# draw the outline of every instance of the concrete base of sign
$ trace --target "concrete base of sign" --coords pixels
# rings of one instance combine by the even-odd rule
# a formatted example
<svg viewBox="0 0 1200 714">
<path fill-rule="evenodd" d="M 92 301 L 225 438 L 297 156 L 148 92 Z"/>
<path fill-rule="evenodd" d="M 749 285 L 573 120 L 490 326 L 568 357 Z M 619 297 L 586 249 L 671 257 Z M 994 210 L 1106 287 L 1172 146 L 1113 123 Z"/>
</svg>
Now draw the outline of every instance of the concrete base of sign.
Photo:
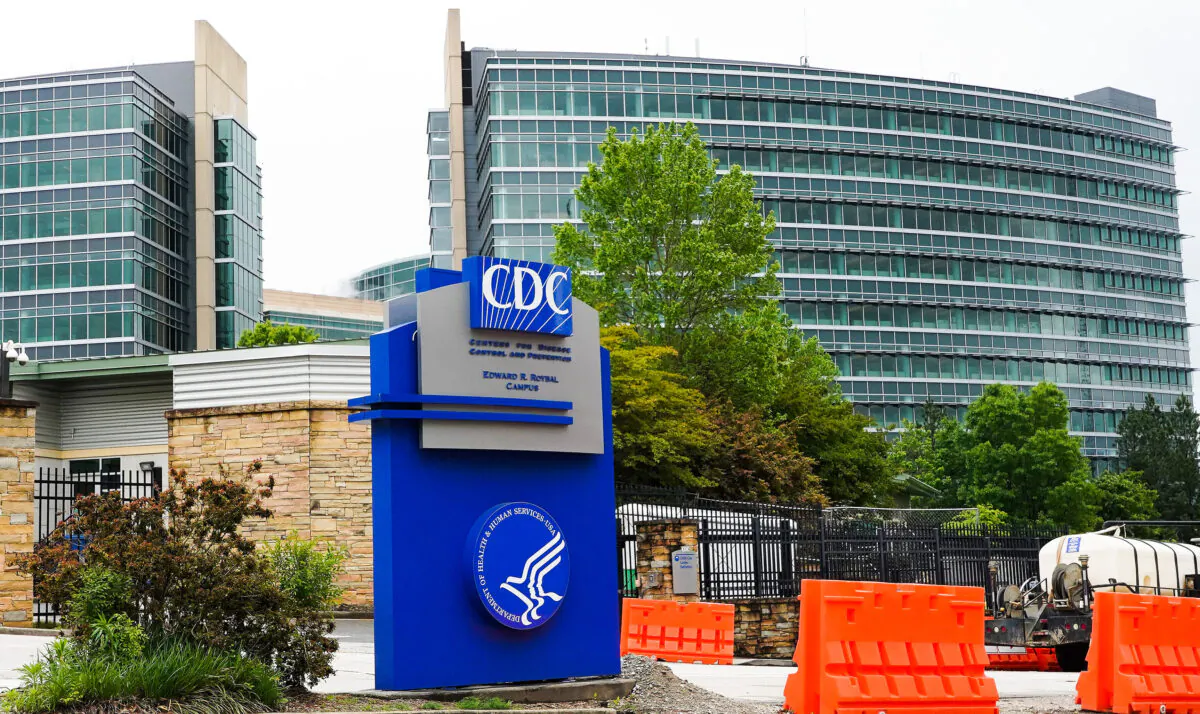
<svg viewBox="0 0 1200 714">
<path fill-rule="evenodd" d="M 468 696 L 474 696 L 482 698 L 497 697 L 516 703 L 604 702 L 631 696 L 635 682 L 632 678 L 613 677 L 566 681 L 531 683 L 514 685 L 478 686 L 455 688 L 398 691 L 378 690 L 368 690 L 354 693 L 360 696 L 391 700 L 414 699 L 445 701 L 456 701 Z"/>
</svg>

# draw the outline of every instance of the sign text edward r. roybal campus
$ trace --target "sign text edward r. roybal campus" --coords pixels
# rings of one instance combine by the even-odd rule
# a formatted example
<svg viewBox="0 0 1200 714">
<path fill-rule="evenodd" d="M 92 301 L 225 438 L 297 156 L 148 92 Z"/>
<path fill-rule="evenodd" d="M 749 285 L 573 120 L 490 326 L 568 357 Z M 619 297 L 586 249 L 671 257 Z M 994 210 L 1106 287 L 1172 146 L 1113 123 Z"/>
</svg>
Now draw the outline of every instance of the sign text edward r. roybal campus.
<svg viewBox="0 0 1200 714">
<path fill-rule="evenodd" d="M 381 689 L 407 689 L 607 675 L 619 673 L 611 412 L 607 355 L 600 347 L 597 312 L 571 296 L 571 272 L 562 266 L 485 257 L 465 259 L 462 272 L 430 269 L 417 274 L 418 294 L 389 303 L 389 329 L 371 338 L 372 394 L 353 402 L 370 410 L 353 418 L 372 421 L 376 593 L 376 686 Z"/>
</svg>

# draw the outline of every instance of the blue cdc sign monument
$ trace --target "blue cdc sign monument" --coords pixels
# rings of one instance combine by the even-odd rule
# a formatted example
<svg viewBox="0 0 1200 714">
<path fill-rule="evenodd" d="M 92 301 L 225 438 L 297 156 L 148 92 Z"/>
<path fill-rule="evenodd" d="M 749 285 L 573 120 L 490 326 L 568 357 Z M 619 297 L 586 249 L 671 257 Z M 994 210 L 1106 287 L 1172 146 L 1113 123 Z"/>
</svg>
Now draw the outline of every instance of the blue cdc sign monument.
<svg viewBox="0 0 1200 714">
<path fill-rule="evenodd" d="M 619 674 L 616 532 L 608 354 L 600 348 L 597 311 L 571 297 L 571 274 L 565 267 L 476 256 L 465 260 L 462 272 L 431 269 L 417 273 L 417 294 L 389 303 L 389 329 L 371 338 L 371 395 L 350 402 L 366 409 L 350 418 L 372 421 L 376 688 L 401 690 Z"/>
</svg>

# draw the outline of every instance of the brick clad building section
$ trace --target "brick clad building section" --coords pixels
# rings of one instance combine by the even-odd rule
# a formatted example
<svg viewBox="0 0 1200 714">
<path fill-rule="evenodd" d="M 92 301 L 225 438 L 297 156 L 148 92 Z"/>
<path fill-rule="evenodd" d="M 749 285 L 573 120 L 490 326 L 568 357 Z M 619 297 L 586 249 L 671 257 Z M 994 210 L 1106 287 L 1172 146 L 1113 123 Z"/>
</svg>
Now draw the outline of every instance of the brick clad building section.
<svg viewBox="0 0 1200 714">
<path fill-rule="evenodd" d="M 301 401 L 168 411 L 170 469 L 186 469 L 191 477 L 218 474 L 223 467 L 236 474 L 256 459 L 263 460 L 262 477 L 273 475 L 277 485 L 267 505 L 276 513 L 272 519 L 250 525 L 250 536 L 261 541 L 275 540 L 293 533 L 307 539 L 337 543 L 350 551 L 341 583 L 346 589 L 341 605 L 354 608 L 372 606 L 371 435 L 369 423 L 349 423 L 346 402 Z"/>
<path fill-rule="evenodd" d="M 15 555 L 31 552 L 35 541 L 34 492 L 34 433 L 35 403 L 15 400 L 0 400 L 0 624 L 7 626 L 33 626 L 33 589 L 32 578 L 18 573 L 14 561 Z"/>
</svg>

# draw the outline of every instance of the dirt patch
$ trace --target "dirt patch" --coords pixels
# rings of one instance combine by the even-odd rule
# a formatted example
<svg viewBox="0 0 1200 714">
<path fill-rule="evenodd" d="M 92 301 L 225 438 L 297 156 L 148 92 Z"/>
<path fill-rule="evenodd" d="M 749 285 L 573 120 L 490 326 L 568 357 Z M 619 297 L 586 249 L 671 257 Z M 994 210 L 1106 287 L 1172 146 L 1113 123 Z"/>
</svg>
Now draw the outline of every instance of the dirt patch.
<svg viewBox="0 0 1200 714">
<path fill-rule="evenodd" d="M 641 714 L 777 714 L 779 707 L 775 705 L 748 702 L 732 699 L 698 687 L 679 678 L 665 665 L 645 657 L 629 655 L 622 659 L 622 675 L 636 680 L 632 698 L 613 704 L 616 710 Z"/>
</svg>

